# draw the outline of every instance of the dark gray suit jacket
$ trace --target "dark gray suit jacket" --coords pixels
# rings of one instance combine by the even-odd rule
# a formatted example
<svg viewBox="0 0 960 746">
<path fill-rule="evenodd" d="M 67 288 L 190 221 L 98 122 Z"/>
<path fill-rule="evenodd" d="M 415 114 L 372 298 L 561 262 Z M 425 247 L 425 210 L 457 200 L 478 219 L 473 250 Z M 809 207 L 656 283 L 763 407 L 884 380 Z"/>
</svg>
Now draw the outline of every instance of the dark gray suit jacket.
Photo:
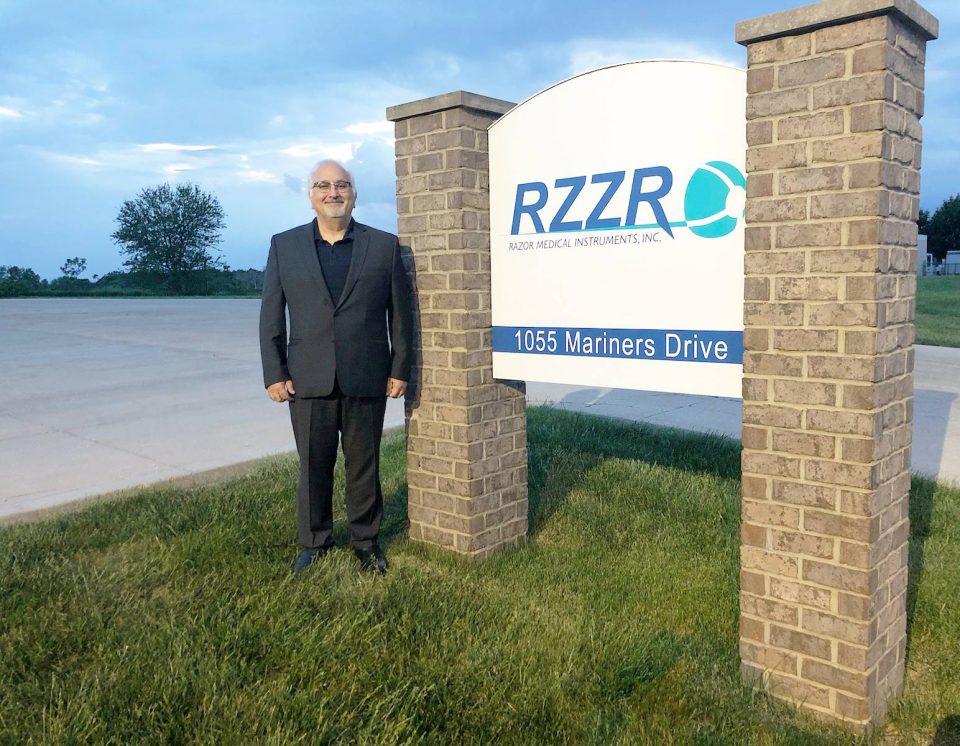
<svg viewBox="0 0 960 746">
<path fill-rule="evenodd" d="M 413 340 L 413 317 L 411 291 L 396 236 L 355 222 L 352 257 L 342 296 L 336 303 L 330 296 L 315 249 L 312 222 L 273 236 L 265 271 L 260 318 L 260 343 L 265 387 L 286 379 L 292 380 L 298 397 L 326 396 L 332 392 L 335 377 L 343 394 L 350 396 L 385 396 L 387 377 L 410 381 Z M 286 309 L 290 318 L 289 339 L 287 334 Z"/>
</svg>

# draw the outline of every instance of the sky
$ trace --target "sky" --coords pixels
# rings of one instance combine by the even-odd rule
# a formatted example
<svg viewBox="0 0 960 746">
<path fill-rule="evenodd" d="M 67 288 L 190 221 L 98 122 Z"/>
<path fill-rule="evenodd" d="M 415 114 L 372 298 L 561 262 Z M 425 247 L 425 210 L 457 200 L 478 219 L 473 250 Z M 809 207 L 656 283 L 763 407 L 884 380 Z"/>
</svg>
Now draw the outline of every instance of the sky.
<svg viewBox="0 0 960 746">
<path fill-rule="evenodd" d="M 539 0 L 377 2 L 373 0 L 236 0 L 0 1 L 0 265 L 25 266 L 52 280 L 67 257 L 85 257 L 88 278 L 121 268 L 123 259 L 111 237 L 120 206 L 144 188 L 164 183 L 192 182 L 218 196 L 227 217 L 219 250 L 231 269 L 263 268 L 271 234 L 311 220 L 304 181 L 313 163 L 327 157 L 346 162 L 358 184 L 357 220 L 395 232 L 393 125 L 385 120 L 385 107 L 460 89 L 517 103 L 569 76 L 602 66 L 637 59 L 696 59 L 745 66 L 745 50 L 734 42 L 734 23 L 804 4 L 795 0 L 614 0 L 589 3 Z M 940 39 L 928 44 L 921 206 L 932 211 L 960 188 L 960 0 L 928 0 L 922 4 L 940 20 Z"/>
</svg>

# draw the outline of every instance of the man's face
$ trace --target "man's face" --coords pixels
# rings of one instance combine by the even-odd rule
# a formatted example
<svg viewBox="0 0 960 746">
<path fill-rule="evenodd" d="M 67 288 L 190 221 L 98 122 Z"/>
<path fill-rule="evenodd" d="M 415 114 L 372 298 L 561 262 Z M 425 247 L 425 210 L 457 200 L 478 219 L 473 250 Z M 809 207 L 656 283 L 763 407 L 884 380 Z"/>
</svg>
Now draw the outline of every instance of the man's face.
<svg viewBox="0 0 960 746">
<path fill-rule="evenodd" d="M 324 164 L 313 173 L 310 180 L 310 189 L 309 194 L 312 207 L 318 214 L 329 218 L 350 220 L 355 204 L 356 196 L 351 177 L 348 173 L 335 164 Z M 339 183 L 350 183 L 349 187 L 342 189 L 334 186 Z"/>
</svg>

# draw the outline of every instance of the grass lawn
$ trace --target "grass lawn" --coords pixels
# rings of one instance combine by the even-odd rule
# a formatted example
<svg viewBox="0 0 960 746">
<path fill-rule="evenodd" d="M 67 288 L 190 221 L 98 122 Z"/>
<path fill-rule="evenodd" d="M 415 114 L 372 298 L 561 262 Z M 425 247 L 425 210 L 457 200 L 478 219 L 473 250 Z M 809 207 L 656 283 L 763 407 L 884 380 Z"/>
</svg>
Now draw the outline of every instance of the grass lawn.
<svg viewBox="0 0 960 746">
<path fill-rule="evenodd" d="M 185 490 L 154 490 L 37 524 L 0 529 L 0 743 L 70 743 L 749 744 L 844 744 L 861 742 L 844 731 L 822 725 L 742 684 L 738 656 L 739 444 L 729 440 L 533 408 L 529 413 L 531 538 L 527 546 L 475 564 L 405 539 L 404 452 L 398 435 L 386 445 L 382 468 L 388 504 L 384 537 L 392 568 L 386 578 L 360 576 L 348 551 L 337 552 L 295 579 L 288 571 L 294 555 L 294 462 L 271 460 L 254 474 L 225 484 Z M 960 713 L 960 492 L 917 480 L 914 486 L 909 660 L 905 695 L 871 743 L 930 743 L 940 721 Z"/>
<path fill-rule="evenodd" d="M 918 278 L 916 305 L 916 342 L 920 344 L 954 347 L 960 347 L 960 276 L 927 276 Z"/>
</svg>

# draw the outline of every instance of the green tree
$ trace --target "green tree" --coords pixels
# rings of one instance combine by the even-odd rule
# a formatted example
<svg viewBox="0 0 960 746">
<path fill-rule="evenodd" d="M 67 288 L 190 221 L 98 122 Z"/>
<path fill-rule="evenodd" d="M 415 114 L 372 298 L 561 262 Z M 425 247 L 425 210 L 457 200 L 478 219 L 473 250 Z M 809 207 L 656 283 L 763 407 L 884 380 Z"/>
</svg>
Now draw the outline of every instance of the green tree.
<svg viewBox="0 0 960 746">
<path fill-rule="evenodd" d="M 954 195 L 944 201 L 931 217 L 927 226 L 928 244 L 928 251 L 942 261 L 948 250 L 960 249 L 960 195 Z"/>
<path fill-rule="evenodd" d="M 73 258 L 68 258 L 60 268 L 63 275 L 74 280 L 78 279 L 86 269 L 87 262 L 85 258 L 75 257 Z"/>
<path fill-rule="evenodd" d="M 920 208 L 918 216 L 918 233 L 922 235 L 928 235 L 930 219 L 930 215 L 929 211 Z"/>
<path fill-rule="evenodd" d="M 0 297 L 14 297 L 34 294 L 41 290 L 44 283 L 36 272 L 31 269 L 14 266 L 0 266 Z"/>
<path fill-rule="evenodd" d="M 123 264 L 133 272 L 146 276 L 155 275 L 174 293 L 185 294 L 203 278 L 206 270 L 226 267 L 221 255 L 211 253 L 221 240 L 220 232 L 224 227 L 224 212 L 216 197 L 193 184 L 163 185 L 142 189 L 135 199 L 124 202 L 117 217 L 118 229 L 111 235 L 126 258 Z"/>
</svg>

